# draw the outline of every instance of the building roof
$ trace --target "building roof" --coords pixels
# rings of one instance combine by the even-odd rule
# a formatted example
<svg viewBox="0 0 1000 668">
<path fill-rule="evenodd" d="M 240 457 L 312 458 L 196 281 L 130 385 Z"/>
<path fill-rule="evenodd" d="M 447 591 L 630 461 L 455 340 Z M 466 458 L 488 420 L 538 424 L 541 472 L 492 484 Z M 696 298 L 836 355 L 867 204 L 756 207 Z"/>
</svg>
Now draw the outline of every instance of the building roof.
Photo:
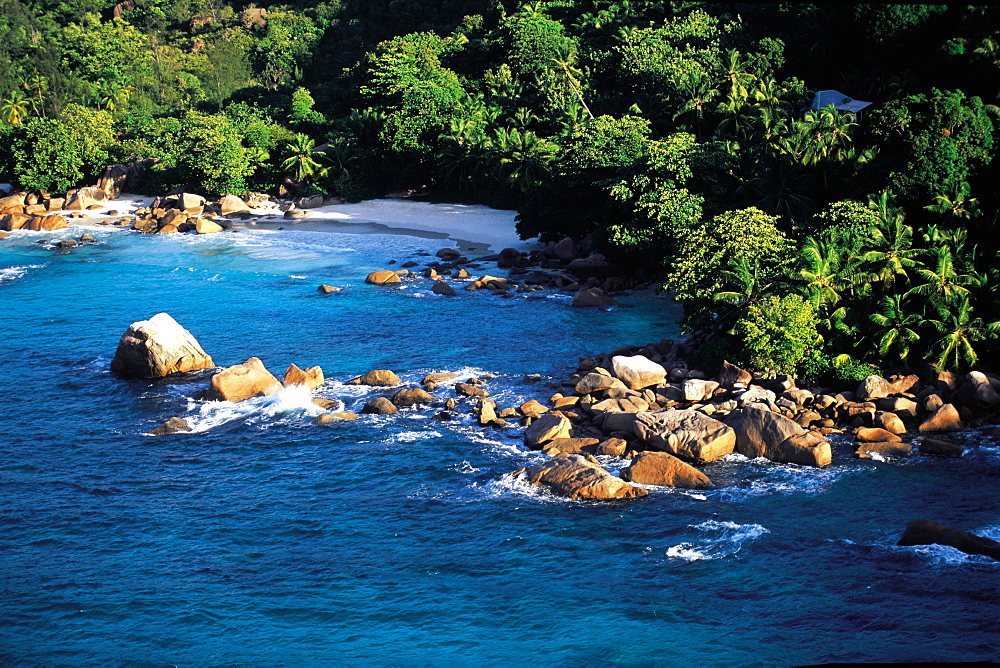
<svg viewBox="0 0 1000 668">
<path fill-rule="evenodd" d="M 835 90 L 824 90 L 816 93 L 809 109 L 818 110 L 833 105 L 837 110 L 857 113 L 874 104 L 871 102 L 856 100 L 845 95 Z"/>
</svg>

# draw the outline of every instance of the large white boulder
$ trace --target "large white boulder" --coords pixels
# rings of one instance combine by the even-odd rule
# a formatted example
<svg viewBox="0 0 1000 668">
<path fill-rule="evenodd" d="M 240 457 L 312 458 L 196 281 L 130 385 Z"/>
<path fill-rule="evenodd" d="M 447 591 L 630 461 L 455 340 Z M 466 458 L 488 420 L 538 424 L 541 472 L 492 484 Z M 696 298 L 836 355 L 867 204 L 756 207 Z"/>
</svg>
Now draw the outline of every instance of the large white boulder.
<svg viewBox="0 0 1000 668">
<path fill-rule="evenodd" d="M 124 377 L 141 378 L 160 377 L 175 373 L 216 367 L 213 360 L 202 348 L 194 336 L 167 313 L 160 313 L 149 319 L 133 323 L 121 337 L 111 365 L 111 372 Z"/>
</svg>

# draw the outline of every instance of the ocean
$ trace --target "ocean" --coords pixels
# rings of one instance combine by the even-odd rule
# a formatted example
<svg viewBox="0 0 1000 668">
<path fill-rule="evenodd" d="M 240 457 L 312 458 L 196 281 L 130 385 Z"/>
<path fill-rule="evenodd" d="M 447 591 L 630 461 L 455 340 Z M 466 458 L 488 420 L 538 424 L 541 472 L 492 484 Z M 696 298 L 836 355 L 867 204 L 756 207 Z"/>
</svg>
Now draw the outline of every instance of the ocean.
<svg viewBox="0 0 1000 668">
<path fill-rule="evenodd" d="M 549 397 L 584 356 L 679 336 L 677 306 L 664 296 L 637 292 L 609 310 L 570 309 L 570 295 L 547 290 L 542 300 L 463 291 L 453 298 L 434 295 L 425 279 L 392 290 L 363 284 L 366 273 L 411 259 L 421 262 L 453 242 L 393 234 L 254 229 L 214 235 L 147 236 L 91 225 L 53 232 L 17 233 L 0 243 L 0 491 L 0 664 L 164 666 L 387 665 L 689 666 L 881 661 L 980 661 L 1000 658 L 1000 563 L 937 546 L 896 547 L 906 523 L 924 517 L 1000 540 L 1000 442 L 973 431 L 959 436 L 969 451 L 956 461 L 917 454 L 905 459 L 856 460 L 848 442 L 834 442 L 834 465 L 821 470 L 732 456 L 702 467 L 717 486 L 700 492 L 651 487 L 649 496 L 626 503 L 560 500 L 507 474 L 545 457 L 523 447 L 520 428 L 482 429 L 466 410 L 450 423 L 431 420 L 440 405 L 322 426 L 312 423 L 319 410 L 301 388 L 238 404 L 197 402 L 192 397 L 207 384 L 205 373 L 157 381 L 121 380 L 108 371 L 119 338 L 129 324 L 165 310 L 191 332 L 220 367 L 258 357 L 280 378 L 287 364 L 322 367 L 328 380 L 316 393 L 355 411 L 385 390 L 343 384 L 370 369 L 393 369 L 408 385 L 437 370 L 480 379 L 501 408 Z M 173 415 L 188 419 L 194 432 L 155 437 L 146 433 Z M 63 256 L 46 243 L 84 233 L 98 239 Z M 447 382 L 434 392 L 441 402 L 456 395 Z M 318 294 L 321 282 L 343 288 L 338 294 Z M 627 462 L 604 458 L 612 472 Z"/>
</svg>

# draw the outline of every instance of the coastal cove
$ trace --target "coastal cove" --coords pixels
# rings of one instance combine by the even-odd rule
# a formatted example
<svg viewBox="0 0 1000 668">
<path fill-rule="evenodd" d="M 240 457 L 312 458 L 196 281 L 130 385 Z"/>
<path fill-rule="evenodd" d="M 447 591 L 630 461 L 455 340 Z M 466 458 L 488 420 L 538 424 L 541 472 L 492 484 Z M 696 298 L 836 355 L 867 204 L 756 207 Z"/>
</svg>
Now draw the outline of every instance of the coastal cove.
<svg viewBox="0 0 1000 668">
<path fill-rule="evenodd" d="M 547 399 L 584 356 L 679 336 L 679 307 L 662 295 L 636 291 L 609 309 L 572 309 L 572 295 L 546 289 L 541 300 L 462 291 L 453 299 L 431 293 L 429 281 L 404 282 L 398 290 L 364 284 L 365 274 L 448 247 L 494 253 L 506 246 L 511 224 L 477 237 L 475 225 L 416 227 L 391 217 L 402 204 L 357 223 L 271 221 L 220 234 L 141 235 L 88 222 L 52 232 L 17 231 L 0 243 L 0 300 L 6 352 L 0 385 L 5 418 L 0 425 L 3 536 L 0 540 L 0 662 L 54 664 L 420 664 L 645 665 L 990 660 L 1000 651 L 1000 630 L 991 611 L 1000 598 L 999 563 L 936 546 L 896 547 L 908 521 L 925 516 L 998 540 L 999 439 L 970 429 L 953 438 L 967 447 L 959 460 L 926 456 L 857 460 L 846 440 L 833 438 L 833 465 L 816 469 L 730 455 L 702 467 L 716 487 L 695 491 L 648 486 L 648 496 L 625 503 L 562 500 L 505 474 L 547 459 L 523 446 L 523 429 L 481 429 L 467 412 L 450 422 L 433 422 L 427 409 L 317 426 L 310 394 L 293 389 L 238 404 L 197 402 L 206 377 L 195 373 L 160 381 L 124 380 L 109 373 L 118 338 L 130 323 L 166 311 L 192 332 L 221 367 L 257 356 L 277 375 L 290 363 L 321 366 L 327 379 L 321 393 L 356 412 L 380 390 L 343 384 L 370 369 L 394 369 L 409 386 L 437 370 L 480 379 L 500 406 Z M 188 418 L 195 431 L 154 438 L 147 433 L 172 415 Z M 85 233 L 97 240 L 60 256 L 50 243 Z M 316 292 L 319 283 L 343 288 L 329 295 Z M 601 460 L 616 472 L 628 461 Z"/>
</svg>

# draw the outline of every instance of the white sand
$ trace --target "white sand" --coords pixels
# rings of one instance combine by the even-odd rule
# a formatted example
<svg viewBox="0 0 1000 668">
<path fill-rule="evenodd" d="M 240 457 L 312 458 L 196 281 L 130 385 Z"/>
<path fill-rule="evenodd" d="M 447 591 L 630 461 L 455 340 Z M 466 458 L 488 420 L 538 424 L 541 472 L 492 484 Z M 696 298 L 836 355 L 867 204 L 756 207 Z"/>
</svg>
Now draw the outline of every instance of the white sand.
<svg viewBox="0 0 1000 668">
<path fill-rule="evenodd" d="M 516 211 L 493 209 L 482 205 L 440 204 L 394 199 L 377 199 L 351 204 L 335 205 L 306 210 L 308 218 L 285 220 L 280 217 L 284 214 L 276 209 L 257 209 L 253 213 L 277 216 L 281 226 L 290 229 L 332 230 L 358 233 L 380 231 L 426 237 L 449 238 L 464 246 L 470 245 L 496 252 L 509 246 L 523 251 L 540 247 L 537 241 L 522 241 L 515 231 Z M 256 220 L 257 224 L 276 222 Z"/>
<path fill-rule="evenodd" d="M 376 199 L 352 204 L 334 205 L 305 210 L 309 216 L 301 219 L 283 219 L 283 212 L 276 207 L 253 209 L 254 218 L 234 221 L 237 227 L 275 229 L 281 227 L 288 230 L 331 231 L 349 233 L 384 233 L 409 235 L 427 238 L 451 239 L 464 248 L 495 252 L 510 247 L 525 251 L 541 247 L 537 240 L 522 241 L 515 231 L 515 211 L 494 209 L 482 205 L 440 204 L 394 199 Z M 148 206 L 155 198 L 123 193 L 118 199 L 102 202 L 102 209 L 85 212 L 86 217 L 75 221 L 86 224 L 92 220 L 108 219 L 108 211 L 117 211 L 121 215 L 130 215 L 138 208 Z"/>
</svg>

